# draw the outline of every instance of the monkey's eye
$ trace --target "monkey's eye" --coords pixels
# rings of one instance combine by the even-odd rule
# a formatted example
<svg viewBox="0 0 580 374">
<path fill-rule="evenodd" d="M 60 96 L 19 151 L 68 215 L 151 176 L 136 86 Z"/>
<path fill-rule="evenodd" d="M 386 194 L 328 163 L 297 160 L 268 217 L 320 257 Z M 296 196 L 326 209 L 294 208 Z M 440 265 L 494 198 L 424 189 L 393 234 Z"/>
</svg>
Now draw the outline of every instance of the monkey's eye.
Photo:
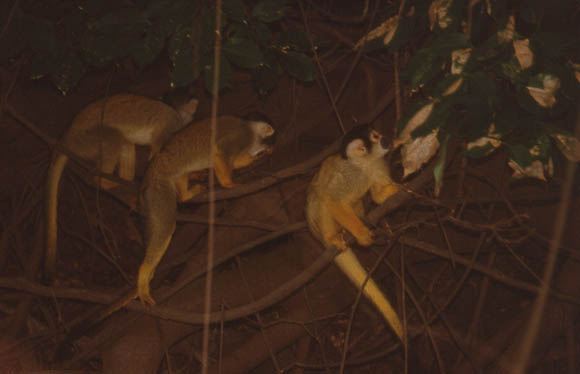
<svg viewBox="0 0 580 374">
<path fill-rule="evenodd" d="M 380 135 L 378 132 L 374 131 L 373 130 L 370 134 L 370 138 L 372 142 L 376 142 L 375 143 L 379 141 L 381 136 Z"/>
</svg>

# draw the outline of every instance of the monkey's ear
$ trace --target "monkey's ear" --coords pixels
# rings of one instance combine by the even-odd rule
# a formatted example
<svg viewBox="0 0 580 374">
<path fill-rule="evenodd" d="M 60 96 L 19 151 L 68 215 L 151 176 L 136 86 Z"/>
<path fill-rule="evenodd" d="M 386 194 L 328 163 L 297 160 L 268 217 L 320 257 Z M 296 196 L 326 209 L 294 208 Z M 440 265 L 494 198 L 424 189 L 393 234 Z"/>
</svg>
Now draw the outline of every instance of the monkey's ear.
<svg viewBox="0 0 580 374">
<path fill-rule="evenodd" d="M 355 139 L 346 145 L 346 154 L 347 158 L 356 157 L 361 157 L 367 154 L 367 149 L 363 140 L 361 139 Z"/>
<path fill-rule="evenodd" d="M 192 121 L 194 115 L 197 109 L 199 103 L 197 99 L 192 99 L 187 102 L 181 105 L 177 108 L 177 110 L 182 120 L 184 125 L 187 124 Z"/>
</svg>

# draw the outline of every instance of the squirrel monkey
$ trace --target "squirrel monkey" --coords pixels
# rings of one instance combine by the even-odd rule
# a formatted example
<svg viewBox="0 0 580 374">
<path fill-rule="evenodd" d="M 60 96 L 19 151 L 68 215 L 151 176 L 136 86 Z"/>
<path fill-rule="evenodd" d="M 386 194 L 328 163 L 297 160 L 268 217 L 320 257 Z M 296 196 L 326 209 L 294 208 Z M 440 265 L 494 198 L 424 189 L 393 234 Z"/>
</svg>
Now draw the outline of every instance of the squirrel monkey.
<svg viewBox="0 0 580 374">
<path fill-rule="evenodd" d="M 325 160 L 309 186 L 307 197 L 306 215 L 309 227 L 314 236 L 326 246 L 334 246 L 341 252 L 333 260 L 355 285 L 360 289 L 368 274 L 347 244 L 343 236 L 343 228 L 349 231 L 361 246 L 370 246 L 373 242 L 373 233 L 360 219 L 364 216 L 363 197 L 369 190 L 374 203 L 381 204 L 389 197 L 399 191 L 400 187 L 391 180 L 389 168 L 383 157 L 390 151 L 384 144 L 384 137 L 368 125 L 361 125 L 348 132 L 343 139 L 340 154 L 332 155 Z M 372 301 L 401 340 L 405 341 L 402 325 L 394 309 L 373 280 L 369 277 L 363 292 Z"/>
<path fill-rule="evenodd" d="M 199 185 L 189 186 L 189 175 L 194 172 L 210 168 L 212 158 L 216 177 L 221 186 L 232 189 L 235 185 L 232 181 L 232 171 L 246 166 L 265 155 L 272 153 L 275 132 L 272 126 L 262 119 L 243 119 L 231 116 L 221 116 L 216 119 L 216 140 L 214 149 L 210 149 L 211 118 L 191 124 L 173 136 L 150 163 L 141 186 L 140 207 L 146 219 L 145 237 L 146 241 L 146 250 L 144 259 L 139 269 L 137 291 L 133 293 L 131 298 L 138 296 L 142 301 L 153 305 L 155 302 L 150 294 L 149 284 L 154 274 L 155 269 L 166 251 L 175 229 L 177 209 L 176 200 L 186 201 L 205 189 Z M 124 299 L 125 304 L 130 300 Z"/>
<path fill-rule="evenodd" d="M 190 122 L 197 108 L 198 101 L 193 99 L 176 109 L 158 100 L 132 94 L 119 94 L 109 97 L 100 99 L 86 106 L 75 117 L 61 141 L 64 146 L 74 154 L 83 159 L 97 161 L 101 157 L 100 164 L 101 172 L 112 174 L 118 164 L 118 176 L 130 182 L 134 179 L 135 172 L 136 152 L 135 145 L 150 145 L 151 149 L 150 158 L 157 152 L 172 134 Z M 53 277 L 55 268 L 57 245 L 57 206 L 59 182 L 68 159 L 66 155 L 56 151 L 48 172 L 46 190 L 46 247 L 45 270 L 48 279 Z M 100 184 L 103 189 L 110 189 L 118 184 L 101 177 Z"/>
</svg>

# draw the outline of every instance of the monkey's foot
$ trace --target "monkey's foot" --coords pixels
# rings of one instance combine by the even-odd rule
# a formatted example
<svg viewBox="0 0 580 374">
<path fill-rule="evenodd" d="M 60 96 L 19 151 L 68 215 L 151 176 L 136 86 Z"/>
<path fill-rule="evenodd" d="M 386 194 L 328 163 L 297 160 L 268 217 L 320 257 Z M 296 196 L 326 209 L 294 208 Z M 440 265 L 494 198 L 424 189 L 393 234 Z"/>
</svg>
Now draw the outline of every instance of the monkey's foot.
<svg viewBox="0 0 580 374">
<path fill-rule="evenodd" d="M 144 287 L 138 286 L 138 296 L 142 303 L 143 303 L 151 305 L 155 305 L 156 303 L 155 301 L 150 294 L 149 286 Z"/>
<path fill-rule="evenodd" d="M 195 185 L 189 189 L 185 191 L 177 191 L 178 199 L 181 202 L 183 202 L 191 199 L 198 194 L 206 191 L 208 189 L 201 185 Z"/>
<path fill-rule="evenodd" d="M 374 234 L 372 231 L 365 227 L 362 231 L 356 234 L 355 237 L 358 243 L 362 246 L 367 247 L 374 243 Z"/>
<path fill-rule="evenodd" d="M 117 187 L 119 184 L 116 182 L 110 180 L 101 175 L 100 179 L 98 175 L 94 177 L 94 182 L 95 184 L 99 184 L 99 179 L 100 181 L 100 187 L 104 190 L 108 190 Z"/>
<path fill-rule="evenodd" d="M 236 187 L 237 185 L 236 183 L 229 181 L 231 182 L 228 182 L 220 183 L 222 187 L 230 189 Z"/>
</svg>

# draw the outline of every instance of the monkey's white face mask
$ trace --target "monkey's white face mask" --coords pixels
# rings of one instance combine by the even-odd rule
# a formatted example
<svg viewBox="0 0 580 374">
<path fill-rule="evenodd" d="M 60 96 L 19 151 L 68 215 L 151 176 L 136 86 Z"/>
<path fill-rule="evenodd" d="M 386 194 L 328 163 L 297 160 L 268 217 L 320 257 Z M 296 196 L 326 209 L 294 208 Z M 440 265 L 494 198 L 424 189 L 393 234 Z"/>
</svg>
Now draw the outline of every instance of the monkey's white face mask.
<svg viewBox="0 0 580 374">
<path fill-rule="evenodd" d="M 273 152 L 273 146 L 275 139 L 275 131 L 272 126 L 265 122 L 259 121 L 250 122 L 250 126 L 254 134 L 254 141 L 248 152 L 254 159 L 258 159 Z"/>
<path fill-rule="evenodd" d="M 356 164 L 367 164 L 369 159 L 374 160 L 382 159 L 389 151 L 390 149 L 386 144 L 385 138 L 381 134 L 374 130 L 369 133 L 369 137 L 367 141 L 359 138 L 351 141 L 346 148 L 346 154 L 349 159 Z"/>
</svg>

